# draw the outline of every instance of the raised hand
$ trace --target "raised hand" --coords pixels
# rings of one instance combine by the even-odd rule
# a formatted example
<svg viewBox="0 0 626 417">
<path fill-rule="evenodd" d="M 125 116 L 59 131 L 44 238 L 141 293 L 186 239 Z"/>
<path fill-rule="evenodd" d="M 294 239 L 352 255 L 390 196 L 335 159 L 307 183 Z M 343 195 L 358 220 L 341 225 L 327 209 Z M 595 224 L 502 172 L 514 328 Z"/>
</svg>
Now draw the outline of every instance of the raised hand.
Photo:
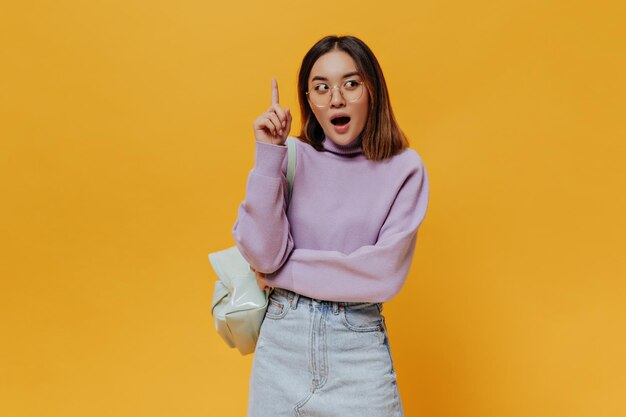
<svg viewBox="0 0 626 417">
<path fill-rule="evenodd" d="M 261 142 L 280 145 L 284 144 L 289 134 L 291 128 L 292 118 L 289 107 L 283 110 L 279 104 L 279 96 L 278 85 L 276 79 L 272 77 L 272 87 L 271 104 L 267 111 L 265 112 L 254 121 L 253 126 L 256 140 Z"/>
</svg>

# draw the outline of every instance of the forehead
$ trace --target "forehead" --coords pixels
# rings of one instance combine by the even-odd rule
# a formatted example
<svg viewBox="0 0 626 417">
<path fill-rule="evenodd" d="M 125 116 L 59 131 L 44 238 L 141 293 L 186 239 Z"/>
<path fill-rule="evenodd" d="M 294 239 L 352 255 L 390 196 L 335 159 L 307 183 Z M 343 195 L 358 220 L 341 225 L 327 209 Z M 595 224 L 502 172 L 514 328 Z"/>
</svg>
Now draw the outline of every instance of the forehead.
<svg viewBox="0 0 626 417">
<path fill-rule="evenodd" d="M 315 77 L 322 77 L 331 80 L 338 80 L 342 78 L 347 74 L 357 72 L 357 67 L 355 62 L 349 54 L 343 51 L 335 50 L 336 51 L 331 51 L 319 57 L 312 67 L 309 77 L 309 82 Z"/>
</svg>

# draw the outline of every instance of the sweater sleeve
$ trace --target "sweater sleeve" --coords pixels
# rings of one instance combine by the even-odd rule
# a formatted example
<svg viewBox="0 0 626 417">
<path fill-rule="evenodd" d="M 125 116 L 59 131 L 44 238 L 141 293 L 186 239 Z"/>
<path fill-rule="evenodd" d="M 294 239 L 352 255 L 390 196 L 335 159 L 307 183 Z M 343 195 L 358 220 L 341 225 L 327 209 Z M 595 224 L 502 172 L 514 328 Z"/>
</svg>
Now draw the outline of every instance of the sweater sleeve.
<svg viewBox="0 0 626 417">
<path fill-rule="evenodd" d="M 381 229 L 377 241 L 374 245 L 363 246 L 348 255 L 338 251 L 302 249 L 294 249 L 284 266 L 276 272 L 266 276 L 269 285 L 288 289 L 312 298 L 335 301 L 358 302 L 383 302 L 392 299 L 400 290 L 404 283 L 410 268 L 416 244 L 417 231 L 425 216 L 429 195 L 429 186 L 427 173 L 420 158 L 416 166 L 409 174 L 399 190 Z"/>
<path fill-rule="evenodd" d="M 286 165 L 287 146 L 270 144 L 256 141 L 255 150 L 255 165 L 248 175 L 245 199 L 238 208 L 238 216 L 232 230 L 235 244 L 246 261 L 259 272 L 270 273 L 281 267 L 294 247 L 287 216 L 285 211 L 288 193 L 287 182 L 285 175 Z"/>
</svg>

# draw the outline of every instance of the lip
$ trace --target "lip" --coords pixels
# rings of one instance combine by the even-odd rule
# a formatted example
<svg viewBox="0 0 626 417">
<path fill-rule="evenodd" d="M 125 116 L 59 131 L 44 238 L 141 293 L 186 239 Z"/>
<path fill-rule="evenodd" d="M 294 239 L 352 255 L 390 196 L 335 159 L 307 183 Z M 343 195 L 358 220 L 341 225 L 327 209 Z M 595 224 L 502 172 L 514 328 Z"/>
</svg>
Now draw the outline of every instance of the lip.
<svg viewBox="0 0 626 417">
<path fill-rule="evenodd" d="M 329 120 L 332 122 L 333 119 L 339 117 L 348 117 L 352 118 L 346 113 L 341 112 L 337 113 L 330 115 Z"/>
</svg>

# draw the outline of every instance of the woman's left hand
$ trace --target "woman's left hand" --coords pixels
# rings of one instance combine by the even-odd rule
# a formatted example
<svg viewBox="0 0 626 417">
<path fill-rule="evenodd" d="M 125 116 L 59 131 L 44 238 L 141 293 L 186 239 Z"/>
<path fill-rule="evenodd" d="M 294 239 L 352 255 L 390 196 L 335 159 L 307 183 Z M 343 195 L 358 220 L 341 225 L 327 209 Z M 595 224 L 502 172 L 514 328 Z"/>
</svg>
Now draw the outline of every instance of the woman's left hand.
<svg viewBox="0 0 626 417">
<path fill-rule="evenodd" d="M 250 268 L 253 272 L 255 272 L 257 284 L 261 290 L 271 289 L 272 287 L 268 285 L 267 286 L 267 281 L 264 273 L 259 272 L 255 270 L 251 265 Z"/>
</svg>

